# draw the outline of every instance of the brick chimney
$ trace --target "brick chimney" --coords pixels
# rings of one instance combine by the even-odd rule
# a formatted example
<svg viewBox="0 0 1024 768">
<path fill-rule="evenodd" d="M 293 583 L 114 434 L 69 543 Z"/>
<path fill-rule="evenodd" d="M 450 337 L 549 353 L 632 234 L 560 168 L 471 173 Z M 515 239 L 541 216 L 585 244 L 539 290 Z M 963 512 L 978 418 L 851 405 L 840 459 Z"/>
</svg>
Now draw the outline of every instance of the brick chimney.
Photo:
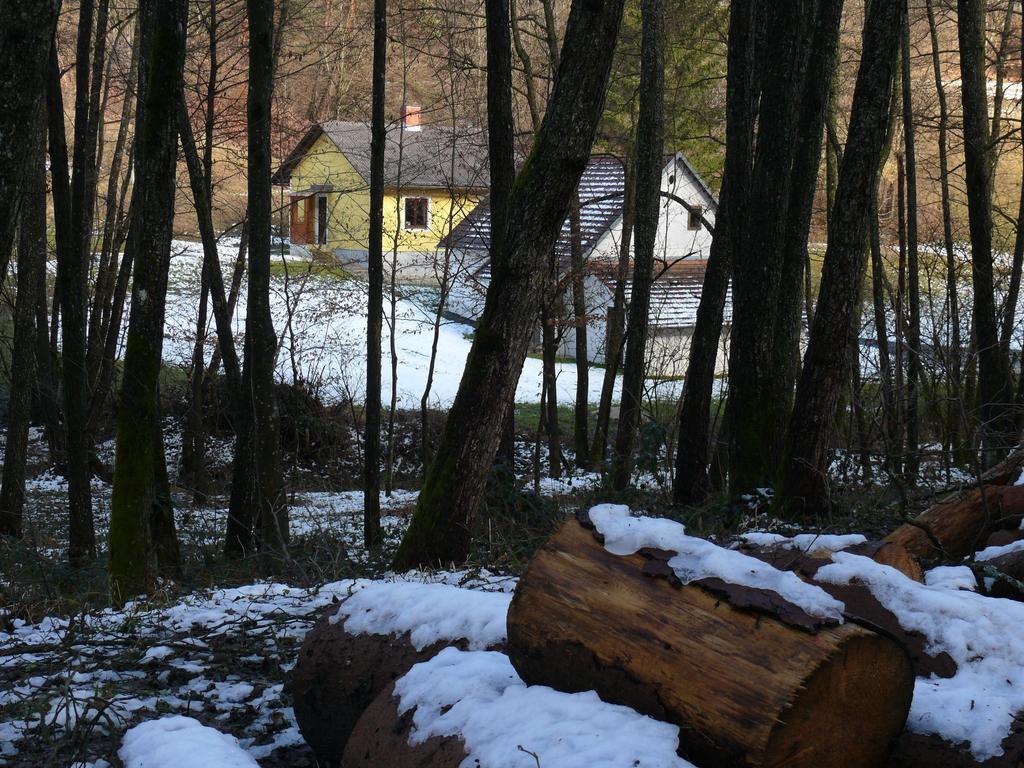
<svg viewBox="0 0 1024 768">
<path fill-rule="evenodd" d="M 403 129 L 407 131 L 420 131 L 422 128 L 421 119 L 422 109 L 420 105 L 414 104 L 408 104 L 402 106 L 402 117 Z"/>
</svg>

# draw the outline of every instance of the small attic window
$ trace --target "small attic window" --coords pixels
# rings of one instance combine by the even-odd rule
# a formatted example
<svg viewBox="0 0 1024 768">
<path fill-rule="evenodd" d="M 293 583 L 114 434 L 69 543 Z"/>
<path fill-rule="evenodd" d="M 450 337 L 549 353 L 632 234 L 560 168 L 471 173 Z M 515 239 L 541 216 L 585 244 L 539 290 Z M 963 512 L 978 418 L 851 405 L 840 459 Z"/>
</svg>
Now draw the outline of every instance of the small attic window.
<svg viewBox="0 0 1024 768">
<path fill-rule="evenodd" d="M 702 224 L 703 207 L 699 205 L 691 205 L 688 209 L 688 229 L 691 231 L 700 231 Z"/>
<path fill-rule="evenodd" d="M 426 197 L 406 197 L 404 200 L 404 229 L 407 231 L 422 231 L 429 229 L 429 207 L 430 199 Z"/>
</svg>

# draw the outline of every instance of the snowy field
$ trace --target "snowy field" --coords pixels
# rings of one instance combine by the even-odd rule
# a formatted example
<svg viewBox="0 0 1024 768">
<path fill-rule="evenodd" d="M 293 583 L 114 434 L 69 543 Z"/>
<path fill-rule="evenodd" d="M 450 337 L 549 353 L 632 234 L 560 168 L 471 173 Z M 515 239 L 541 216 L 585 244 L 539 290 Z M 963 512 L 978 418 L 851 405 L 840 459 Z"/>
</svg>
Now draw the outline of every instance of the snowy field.
<svg viewBox="0 0 1024 768">
<path fill-rule="evenodd" d="M 307 261 L 287 259 L 288 280 L 282 275 L 282 259 L 278 256 L 275 276 L 272 283 L 272 310 L 281 345 L 277 370 L 282 380 L 291 381 L 297 376 L 329 400 L 365 396 L 366 283 L 347 279 L 323 273 L 311 273 Z M 398 287 L 395 342 L 398 362 L 398 407 L 418 408 L 426 384 L 431 352 L 436 292 L 420 287 Z M 164 358 L 169 364 L 188 366 L 194 342 L 202 256 L 201 244 L 175 241 L 169 284 Z M 474 331 L 470 326 L 443 320 L 439 336 L 436 363 L 429 401 L 433 407 L 447 407 L 455 399 Z M 527 358 L 518 387 L 517 403 L 539 402 L 543 369 L 540 359 Z M 569 404 L 575 400 L 576 365 L 569 363 L 557 363 L 558 401 Z M 391 397 L 391 323 L 386 317 L 382 338 L 384 381 L 381 397 L 386 403 Z M 677 399 L 681 391 L 679 381 L 648 381 L 649 395 Z M 228 239 L 220 252 L 225 279 L 229 279 L 237 251 L 237 241 Z M 590 378 L 590 401 L 596 403 L 600 397 L 604 369 L 593 369 Z M 233 320 L 239 342 L 244 331 L 244 288 Z M 385 314 L 390 313 L 390 301 L 385 297 Z M 213 348 L 212 325 L 208 349 Z"/>
</svg>

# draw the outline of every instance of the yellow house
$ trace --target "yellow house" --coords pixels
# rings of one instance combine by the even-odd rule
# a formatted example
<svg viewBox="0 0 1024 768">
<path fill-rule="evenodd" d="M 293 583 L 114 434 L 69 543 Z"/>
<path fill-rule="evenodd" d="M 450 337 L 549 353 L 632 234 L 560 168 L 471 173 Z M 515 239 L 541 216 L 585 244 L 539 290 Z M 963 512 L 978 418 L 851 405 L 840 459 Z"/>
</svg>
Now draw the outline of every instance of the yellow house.
<svg viewBox="0 0 1024 768">
<path fill-rule="evenodd" d="M 440 243 L 487 193 L 488 177 L 486 135 L 477 128 L 422 124 L 419 107 L 403 107 L 401 122 L 388 126 L 385 153 L 384 244 L 385 261 L 396 265 L 402 279 L 416 282 L 435 278 Z M 368 123 L 329 121 L 311 127 L 274 176 L 273 183 L 288 186 L 290 198 L 290 238 L 292 255 L 310 257 L 320 252 L 334 255 L 350 272 L 366 270 L 369 222 L 370 130 Z"/>
</svg>

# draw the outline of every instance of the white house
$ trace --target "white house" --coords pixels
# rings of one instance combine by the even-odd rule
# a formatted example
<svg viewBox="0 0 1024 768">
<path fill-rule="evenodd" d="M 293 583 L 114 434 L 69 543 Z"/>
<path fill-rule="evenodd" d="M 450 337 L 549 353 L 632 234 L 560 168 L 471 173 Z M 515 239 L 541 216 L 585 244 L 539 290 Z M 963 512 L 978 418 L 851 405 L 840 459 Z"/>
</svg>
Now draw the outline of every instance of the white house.
<svg viewBox="0 0 1024 768">
<path fill-rule="evenodd" d="M 655 280 L 652 287 L 650 315 L 649 371 L 654 375 L 669 377 L 684 376 L 712 237 L 718 200 L 681 152 L 668 158 L 662 174 L 661 210 L 655 252 Z M 607 343 L 606 320 L 614 299 L 622 237 L 625 172 L 619 159 L 605 155 L 593 156 L 579 181 L 580 239 L 587 267 L 584 279 L 587 301 L 588 356 L 593 363 L 604 363 Z M 489 278 L 490 211 L 485 200 L 472 211 L 440 245 L 449 248 L 462 269 L 452 288 L 447 307 L 452 316 L 474 323 L 480 316 Z M 567 277 L 570 265 L 570 222 L 565 222 L 556 248 L 561 274 Z M 570 319 L 564 323 L 560 356 L 572 358 L 575 353 L 575 330 Z M 568 279 L 564 279 L 566 315 L 572 313 Z M 627 301 L 631 290 L 631 262 L 625 279 Z M 725 340 L 731 317 L 731 296 L 725 315 Z M 726 368 L 724 347 L 719 356 L 719 370 Z"/>
</svg>

